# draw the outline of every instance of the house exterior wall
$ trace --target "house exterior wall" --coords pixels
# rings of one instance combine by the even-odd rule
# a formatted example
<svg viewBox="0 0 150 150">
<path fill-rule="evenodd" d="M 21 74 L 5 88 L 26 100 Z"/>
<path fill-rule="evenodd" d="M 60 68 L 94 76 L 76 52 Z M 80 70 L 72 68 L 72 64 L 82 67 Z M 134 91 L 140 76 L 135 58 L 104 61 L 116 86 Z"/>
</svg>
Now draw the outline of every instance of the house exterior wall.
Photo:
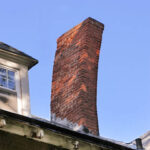
<svg viewBox="0 0 150 150">
<path fill-rule="evenodd" d="M 0 97 L 0 109 L 4 109 L 8 111 L 14 112 L 22 115 L 29 116 L 30 116 L 30 107 L 29 90 L 28 72 L 28 68 L 25 66 L 20 64 L 19 62 L 17 63 L 10 61 L 4 58 L 0 58 L 0 65 L 1 67 L 5 67 L 9 69 L 13 69 L 17 72 L 15 72 L 16 76 L 15 75 L 16 85 L 16 101 L 14 96 L 11 96 L 12 102 L 14 98 L 14 100 L 13 104 L 9 103 L 4 103 Z M 7 89 L 5 89 L 2 87 L 0 87 L 2 91 L 2 90 L 12 95 L 13 95 L 14 92 Z M 4 97 L 3 91 L 0 94 L 3 94 Z M 7 97 L 8 99 L 10 98 L 8 97 Z M 1 55 L 0 57 L 2 57 Z"/>
<path fill-rule="evenodd" d="M 19 136 L 15 134 L 9 133 L 3 132 L 5 131 L 0 131 L 0 150 L 65 150 L 65 149 L 48 144 L 35 141 L 31 139 L 26 138 L 22 136 Z"/>
</svg>

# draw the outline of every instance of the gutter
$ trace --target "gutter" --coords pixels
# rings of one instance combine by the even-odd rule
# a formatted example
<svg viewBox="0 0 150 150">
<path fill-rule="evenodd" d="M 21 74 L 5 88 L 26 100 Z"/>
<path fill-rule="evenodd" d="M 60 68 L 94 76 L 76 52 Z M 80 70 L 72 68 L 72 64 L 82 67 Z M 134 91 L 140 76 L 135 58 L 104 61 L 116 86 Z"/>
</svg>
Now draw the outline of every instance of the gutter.
<svg viewBox="0 0 150 150">
<path fill-rule="evenodd" d="M 130 147 L 115 143 L 112 141 L 106 140 L 103 138 L 96 136 L 94 136 L 71 130 L 65 127 L 60 126 L 53 123 L 39 120 L 40 119 L 31 118 L 17 114 L 13 113 L 3 110 L 0 109 L 0 116 L 7 119 L 8 118 L 10 118 L 17 121 L 25 123 L 29 123 L 31 125 L 40 127 L 45 129 L 50 130 L 56 133 L 61 133 L 62 135 L 66 135 L 70 137 L 76 138 L 81 140 L 84 141 L 95 144 L 102 147 L 107 148 L 111 150 L 136 150 Z M 138 150 L 140 150 L 139 148 Z"/>
</svg>

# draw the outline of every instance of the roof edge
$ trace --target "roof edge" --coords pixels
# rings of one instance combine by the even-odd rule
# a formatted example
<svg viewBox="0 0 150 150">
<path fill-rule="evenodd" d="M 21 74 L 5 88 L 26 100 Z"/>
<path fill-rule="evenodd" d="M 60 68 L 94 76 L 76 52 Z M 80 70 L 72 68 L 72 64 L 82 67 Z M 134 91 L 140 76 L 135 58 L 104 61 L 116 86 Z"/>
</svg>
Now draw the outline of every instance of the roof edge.
<svg viewBox="0 0 150 150">
<path fill-rule="evenodd" d="M 28 57 L 14 53 L 13 52 L 5 51 L 5 50 L 0 48 L 0 53 L 1 53 L 0 57 L 4 58 L 17 63 L 20 63 L 27 66 L 28 67 L 28 71 L 29 70 L 34 66 L 37 64 L 38 64 L 38 60 L 31 57 Z"/>
<path fill-rule="evenodd" d="M 3 55 L 6 54 L 8 55 L 9 53 L 9 57 L 10 59 L 12 54 L 13 60 L 10 61 L 16 60 L 20 60 L 18 58 L 19 56 L 22 63 L 24 59 L 25 61 L 23 62 L 27 62 L 24 64 L 27 64 L 29 70 L 31 68 L 38 63 L 38 60 L 32 57 L 17 49 L 9 45 L 2 42 L 0 42 L 0 52 L 3 52 Z"/>
<path fill-rule="evenodd" d="M 3 110 L 0 109 L 0 116 L 5 117 L 3 118 L 8 117 L 17 121 L 28 123 L 34 126 L 38 126 L 45 129 L 53 131 L 59 133 L 76 138 L 80 139 L 81 140 L 85 141 L 101 146 L 112 149 L 129 150 L 135 150 L 132 148 L 128 147 L 124 145 L 119 144 L 112 141 L 107 140 L 103 138 L 95 136 L 93 136 L 86 134 L 74 131 L 64 127 L 59 126 L 50 122 L 45 122 L 38 119 L 32 118 L 31 118 L 17 114 L 13 113 Z"/>
</svg>

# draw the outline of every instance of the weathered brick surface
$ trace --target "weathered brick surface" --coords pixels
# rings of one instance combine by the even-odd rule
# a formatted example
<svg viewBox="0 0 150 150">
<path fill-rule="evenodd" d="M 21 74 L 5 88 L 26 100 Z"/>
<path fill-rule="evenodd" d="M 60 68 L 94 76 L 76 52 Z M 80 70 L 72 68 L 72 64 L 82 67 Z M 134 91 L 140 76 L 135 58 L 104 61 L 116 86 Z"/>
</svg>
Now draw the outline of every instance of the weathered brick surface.
<svg viewBox="0 0 150 150">
<path fill-rule="evenodd" d="M 54 65 L 53 70 L 52 91 L 51 96 L 51 112 L 62 119 L 65 118 L 74 123 L 78 123 L 79 125 L 83 125 L 87 127 L 93 134 L 98 134 L 98 129 L 97 110 L 96 106 L 97 84 L 97 74 L 99 55 L 101 42 L 102 38 L 102 34 L 104 27 L 101 23 L 91 18 L 89 18 L 84 21 L 67 32 L 57 39 L 57 49 L 55 57 Z"/>
</svg>

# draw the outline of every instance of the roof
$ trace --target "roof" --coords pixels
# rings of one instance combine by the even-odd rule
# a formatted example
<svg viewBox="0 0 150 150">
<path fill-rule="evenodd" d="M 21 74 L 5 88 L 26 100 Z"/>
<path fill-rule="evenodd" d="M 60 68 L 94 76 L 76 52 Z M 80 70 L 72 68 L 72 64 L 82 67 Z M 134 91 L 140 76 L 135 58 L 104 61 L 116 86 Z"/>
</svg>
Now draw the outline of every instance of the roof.
<svg viewBox="0 0 150 150">
<path fill-rule="evenodd" d="M 139 137 L 142 141 L 143 147 L 148 150 L 150 149 L 150 130 L 146 132 L 146 133 Z M 135 140 L 130 143 L 128 144 L 131 145 L 132 147 L 136 147 L 136 143 Z"/>
<path fill-rule="evenodd" d="M 49 121 L 42 119 L 37 119 L 24 116 L 9 112 L 8 111 L 0 110 L 0 116 L 5 118 L 10 118 L 17 121 L 22 122 L 29 124 L 33 126 L 39 126 L 41 128 L 53 131 L 53 132 L 68 136 L 82 140 L 88 142 L 101 146 L 107 148 L 118 150 L 135 150 L 126 144 L 112 140 L 97 136 L 87 134 L 79 132 L 74 131 L 66 127 L 61 126 L 57 124 L 55 124 Z"/>
<path fill-rule="evenodd" d="M 31 62 L 29 66 L 28 67 L 29 69 L 33 66 L 38 63 L 38 60 L 37 60 L 32 57 L 28 55 L 23 52 L 22 52 L 19 50 L 13 47 L 2 42 L 0 42 L 0 49 L 6 52 L 14 54 L 18 56 L 21 56 L 30 60 Z"/>
</svg>

